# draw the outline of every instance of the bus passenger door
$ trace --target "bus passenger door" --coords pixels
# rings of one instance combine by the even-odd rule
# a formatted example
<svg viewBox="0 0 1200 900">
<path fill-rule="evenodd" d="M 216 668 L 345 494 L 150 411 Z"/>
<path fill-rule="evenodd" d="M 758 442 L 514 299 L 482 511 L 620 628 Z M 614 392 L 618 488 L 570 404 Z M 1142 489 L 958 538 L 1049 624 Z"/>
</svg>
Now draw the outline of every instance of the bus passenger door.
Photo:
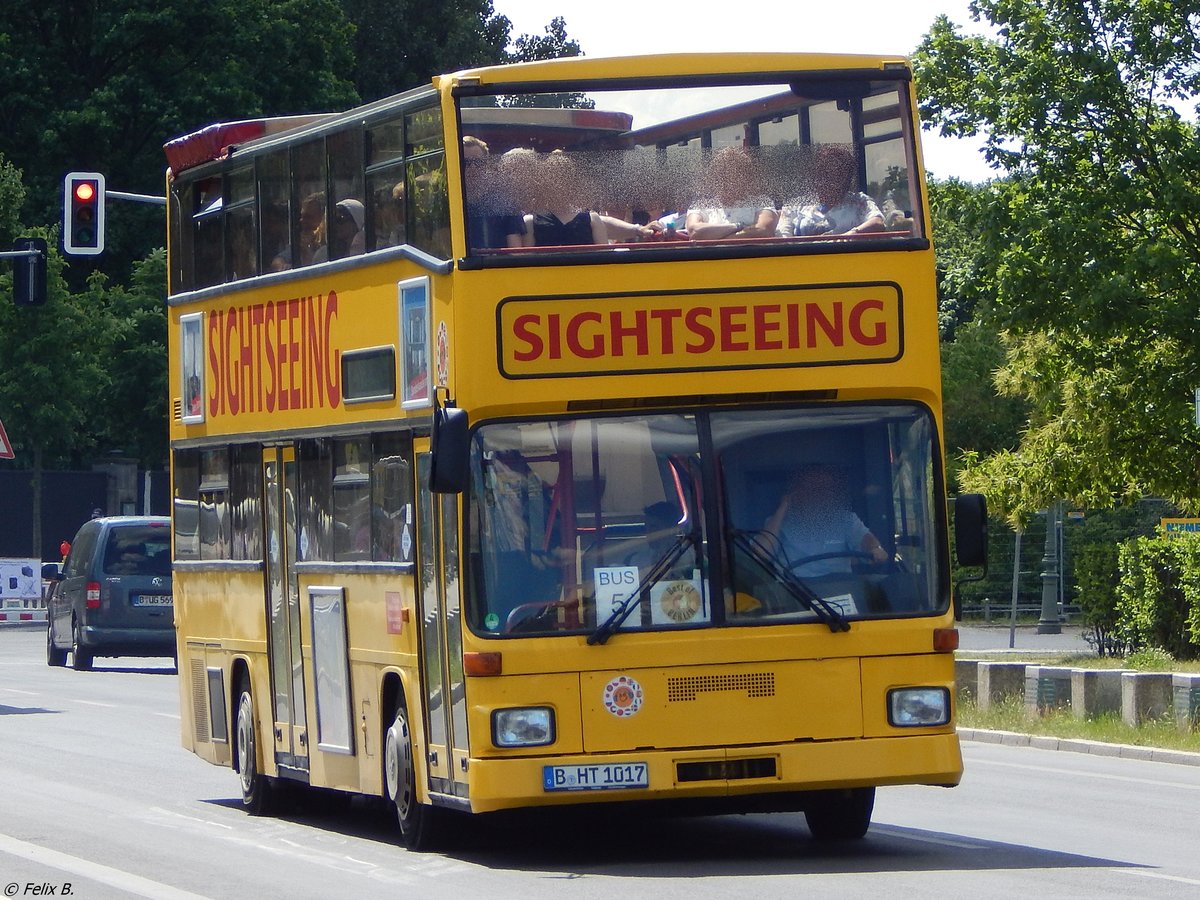
<svg viewBox="0 0 1200 900">
<path fill-rule="evenodd" d="M 468 795 L 467 784 L 468 747 L 465 684 L 462 665 L 460 565 L 459 555 L 457 499 L 455 495 L 435 495 L 428 491 L 430 455 L 423 452 L 418 458 L 417 473 L 419 566 L 421 574 L 420 600 L 421 604 L 424 707 L 427 742 L 426 759 L 432 791 L 465 799 Z"/>
<path fill-rule="evenodd" d="M 300 627 L 300 596 L 296 572 L 297 522 L 296 493 L 297 471 L 294 447 L 265 447 L 263 457 L 266 558 L 265 576 L 268 611 L 268 647 L 273 695 L 275 760 L 280 769 L 306 774 L 309 769 Z"/>
</svg>

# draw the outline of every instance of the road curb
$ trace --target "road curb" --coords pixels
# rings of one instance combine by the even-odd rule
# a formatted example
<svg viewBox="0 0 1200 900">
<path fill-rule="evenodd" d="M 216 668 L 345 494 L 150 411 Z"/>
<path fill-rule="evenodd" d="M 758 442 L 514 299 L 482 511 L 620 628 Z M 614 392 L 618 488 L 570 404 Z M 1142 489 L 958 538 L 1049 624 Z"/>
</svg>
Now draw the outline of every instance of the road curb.
<svg viewBox="0 0 1200 900">
<path fill-rule="evenodd" d="M 1040 749 L 1084 753 L 1094 755 L 1183 765 L 1200 766 L 1200 753 L 1133 745 L 1114 744 L 1080 739 L 1061 738 L 1050 736 L 966 728 L 958 728 L 958 734 L 961 740 L 1016 746 L 1024 746 Z"/>
</svg>

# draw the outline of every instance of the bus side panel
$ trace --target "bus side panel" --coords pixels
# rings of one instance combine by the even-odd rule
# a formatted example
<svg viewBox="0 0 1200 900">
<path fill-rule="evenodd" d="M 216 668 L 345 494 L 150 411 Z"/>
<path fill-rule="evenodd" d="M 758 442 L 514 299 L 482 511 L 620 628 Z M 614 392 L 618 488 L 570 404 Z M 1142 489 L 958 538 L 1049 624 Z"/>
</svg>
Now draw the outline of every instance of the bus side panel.
<svg viewBox="0 0 1200 900">
<path fill-rule="evenodd" d="M 232 733 L 235 726 L 237 698 L 231 672 L 235 654 L 250 658 L 253 697 L 261 721 L 271 722 L 271 687 L 266 658 L 265 618 L 262 604 L 253 602 L 229 603 L 228 597 L 262 597 L 262 576 L 260 572 L 187 571 L 176 567 L 173 586 L 176 620 L 182 745 L 213 764 L 230 765 L 232 761 Z M 213 698 L 209 669 L 219 669 L 223 698 Z M 274 774 L 274 761 L 270 758 L 263 760 L 266 774 Z M 228 635 L 243 635 L 234 641 Z M 215 721 L 223 713 L 224 722 Z"/>
<path fill-rule="evenodd" d="M 415 677 L 417 662 L 417 630 L 412 626 L 414 601 L 412 576 L 385 577 L 349 574 L 338 577 L 343 586 L 346 615 L 346 656 L 349 666 L 349 698 L 330 691 L 330 684 L 338 684 L 343 675 L 328 680 L 314 663 L 311 642 L 303 647 L 311 743 L 310 778 L 313 785 L 374 795 L 382 793 L 382 743 L 381 724 L 390 711 L 378 709 L 383 668 L 399 668 L 408 671 L 410 683 Z M 352 738 L 348 749 L 322 747 L 320 705 L 347 703 Z M 330 584 L 329 575 L 315 574 L 311 583 Z M 306 624 L 310 613 L 307 601 L 303 604 Z M 302 595 L 307 598 L 307 582 L 301 584 Z M 407 622 L 399 611 L 408 610 Z"/>
</svg>

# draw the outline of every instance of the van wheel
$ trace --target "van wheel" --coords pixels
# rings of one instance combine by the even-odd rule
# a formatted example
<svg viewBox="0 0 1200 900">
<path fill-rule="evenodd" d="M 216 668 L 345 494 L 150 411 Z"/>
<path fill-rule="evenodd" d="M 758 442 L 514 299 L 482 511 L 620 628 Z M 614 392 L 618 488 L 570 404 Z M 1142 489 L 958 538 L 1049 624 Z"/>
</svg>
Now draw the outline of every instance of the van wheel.
<svg viewBox="0 0 1200 900">
<path fill-rule="evenodd" d="M 243 808 L 252 816 L 268 815 L 273 809 L 273 785 L 271 779 L 258 770 L 257 752 L 258 744 L 252 694 L 248 680 L 244 678 L 238 684 L 238 703 L 235 729 L 237 758 L 235 762 L 239 777 Z"/>
<path fill-rule="evenodd" d="M 92 651 L 82 646 L 80 627 L 76 619 L 72 624 L 72 646 L 71 650 L 72 660 L 72 669 L 79 671 L 87 671 L 92 669 L 94 656 Z"/>
<path fill-rule="evenodd" d="M 436 842 L 439 821 L 445 811 L 419 803 L 417 797 L 412 740 L 407 711 L 402 700 L 398 700 L 391 725 L 386 731 L 383 758 L 387 797 L 398 821 L 402 843 L 411 850 L 420 851 L 431 849 Z"/>
<path fill-rule="evenodd" d="M 49 622 L 47 629 L 47 663 L 49 666 L 60 667 L 66 666 L 67 654 L 67 650 L 55 647 L 54 638 L 53 623 Z"/>
<path fill-rule="evenodd" d="M 805 811 L 805 818 L 813 838 L 818 841 L 840 841 L 861 839 L 869 829 L 875 795 L 874 787 L 815 792 Z"/>
</svg>

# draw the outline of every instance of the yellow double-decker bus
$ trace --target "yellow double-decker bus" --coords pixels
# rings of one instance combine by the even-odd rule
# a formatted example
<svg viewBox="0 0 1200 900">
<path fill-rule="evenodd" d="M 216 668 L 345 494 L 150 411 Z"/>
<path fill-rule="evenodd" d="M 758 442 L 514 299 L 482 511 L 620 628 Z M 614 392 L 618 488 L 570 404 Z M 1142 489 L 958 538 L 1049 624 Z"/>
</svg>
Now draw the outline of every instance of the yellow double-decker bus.
<svg viewBox="0 0 1200 900">
<path fill-rule="evenodd" d="M 206 760 L 238 771 L 245 808 L 262 814 L 295 783 L 381 797 L 394 806 L 405 844 L 425 848 L 454 814 L 571 804 L 670 803 L 685 811 L 803 810 L 816 838 L 858 838 L 868 829 L 877 785 L 958 783 L 962 763 L 954 726 L 954 626 L 943 461 L 935 279 L 910 68 L 900 57 L 733 54 L 561 60 L 470 70 L 341 114 L 216 124 L 168 144 L 174 576 L 183 744 Z M 982 564 L 984 504 L 975 496 L 955 500 L 959 562 Z"/>
</svg>

